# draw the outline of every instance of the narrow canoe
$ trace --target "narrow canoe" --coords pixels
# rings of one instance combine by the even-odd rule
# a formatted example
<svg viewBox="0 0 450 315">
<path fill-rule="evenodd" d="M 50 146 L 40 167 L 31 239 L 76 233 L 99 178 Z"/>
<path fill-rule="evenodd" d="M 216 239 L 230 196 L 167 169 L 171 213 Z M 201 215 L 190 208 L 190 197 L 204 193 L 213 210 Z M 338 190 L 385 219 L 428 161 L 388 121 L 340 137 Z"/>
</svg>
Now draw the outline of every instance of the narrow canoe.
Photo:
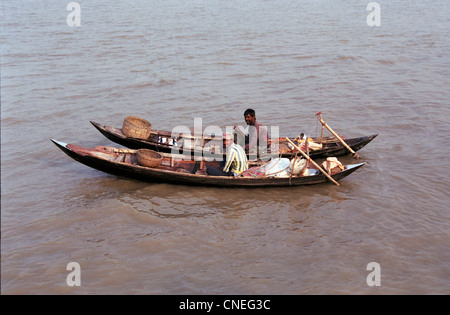
<svg viewBox="0 0 450 315">
<path fill-rule="evenodd" d="M 203 154 L 205 146 L 209 144 L 213 144 L 214 138 L 203 137 L 200 141 L 199 146 L 193 145 L 194 149 L 178 146 L 177 139 L 172 138 L 170 131 L 156 130 L 152 130 L 148 139 L 143 139 L 126 137 L 122 132 L 121 128 L 118 128 L 90 121 L 93 126 L 107 138 L 112 141 L 128 148 L 135 149 L 145 148 L 165 153 L 171 153 L 175 152 L 185 154 L 195 154 L 195 149 Z M 349 152 L 341 142 L 334 137 L 328 137 L 323 139 L 322 148 L 315 150 L 313 149 L 309 151 L 310 158 L 333 157 L 340 156 L 349 154 Z M 360 150 L 379 135 L 374 133 L 374 135 L 345 139 L 346 144 L 355 152 Z M 285 140 L 281 138 L 279 140 L 279 152 L 275 152 L 274 155 L 289 158 L 295 156 L 297 150 L 291 150 Z M 314 142 L 319 142 L 321 139 L 313 139 Z M 195 143 L 196 137 L 192 137 Z M 220 143 L 216 139 L 216 144 Z M 293 137 L 291 140 L 296 141 Z"/>
<path fill-rule="evenodd" d="M 175 156 L 170 154 L 160 153 L 161 159 L 160 165 L 155 167 L 148 167 L 137 164 L 137 150 L 100 146 L 92 148 L 88 148 L 65 143 L 52 139 L 51 140 L 55 145 L 73 159 L 85 165 L 103 172 L 122 177 L 151 182 L 190 185 L 198 185 L 220 187 L 270 187 L 293 186 L 307 185 L 331 182 L 324 174 L 318 172 L 314 175 L 305 176 L 277 177 L 258 176 L 254 177 L 243 177 L 215 176 L 207 175 L 205 169 L 210 166 L 218 167 L 219 161 L 209 161 L 198 162 L 190 159 L 186 160 L 180 159 L 180 156 Z M 359 164 L 346 165 L 344 170 L 331 176 L 335 181 L 339 181 L 352 173 L 364 165 L 366 163 L 357 163 Z M 196 166 L 200 167 L 195 171 Z"/>
</svg>

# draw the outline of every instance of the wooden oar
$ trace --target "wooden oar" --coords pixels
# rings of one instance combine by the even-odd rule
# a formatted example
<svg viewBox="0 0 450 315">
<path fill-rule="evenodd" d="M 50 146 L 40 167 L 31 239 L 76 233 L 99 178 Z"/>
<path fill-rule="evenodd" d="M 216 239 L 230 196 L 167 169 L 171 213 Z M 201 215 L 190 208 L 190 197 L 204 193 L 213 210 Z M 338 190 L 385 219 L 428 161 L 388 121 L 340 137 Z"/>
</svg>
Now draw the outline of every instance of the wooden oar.
<svg viewBox="0 0 450 315">
<path fill-rule="evenodd" d="M 295 144 L 287 137 L 286 136 L 286 140 L 294 146 L 303 156 L 315 166 L 329 179 L 334 183 L 339 186 L 341 185 L 336 181 L 325 171 L 315 162 L 304 152 Z"/>
<path fill-rule="evenodd" d="M 360 158 L 358 154 L 353 151 L 338 134 L 330 128 L 322 118 L 320 114 L 316 114 L 318 118 L 322 125 L 323 126 L 327 128 L 345 147 L 351 152 L 353 157 L 357 159 L 359 159 Z"/>
<path fill-rule="evenodd" d="M 126 149 L 117 148 L 113 149 L 113 152 L 116 153 L 125 153 L 125 154 L 129 153 L 133 154 L 137 153 L 137 150 L 130 149 Z"/>
</svg>

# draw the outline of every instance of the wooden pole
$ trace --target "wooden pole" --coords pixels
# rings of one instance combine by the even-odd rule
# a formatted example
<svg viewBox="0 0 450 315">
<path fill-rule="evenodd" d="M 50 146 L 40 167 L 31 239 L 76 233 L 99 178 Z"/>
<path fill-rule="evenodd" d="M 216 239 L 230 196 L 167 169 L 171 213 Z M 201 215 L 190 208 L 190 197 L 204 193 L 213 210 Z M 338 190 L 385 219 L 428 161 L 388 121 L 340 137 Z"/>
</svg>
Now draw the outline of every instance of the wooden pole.
<svg viewBox="0 0 450 315">
<path fill-rule="evenodd" d="M 136 150 L 128 149 L 124 149 L 117 148 L 113 149 L 113 152 L 116 153 L 125 153 L 125 154 L 129 153 L 134 154 L 138 151 Z"/>
<path fill-rule="evenodd" d="M 353 157 L 357 159 L 359 159 L 360 158 L 358 154 L 354 152 L 336 132 L 331 129 L 322 118 L 319 114 L 318 117 L 319 120 L 322 124 L 325 127 L 343 144 L 352 154 Z"/>
<path fill-rule="evenodd" d="M 306 136 L 305 143 L 306 154 L 309 156 L 309 147 L 308 136 Z"/>
<path fill-rule="evenodd" d="M 303 156 L 315 166 L 329 179 L 338 186 L 340 186 L 340 184 L 336 181 L 325 171 L 315 162 L 305 153 L 296 145 L 287 137 L 286 136 L 286 140 L 292 144 Z"/>
<path fill-rule="evenodd" d="M 324 143 L 323 142 L 324 127 L 323 124 L 321 130 L 321 135 L 320 144 Z"/>
</svg>

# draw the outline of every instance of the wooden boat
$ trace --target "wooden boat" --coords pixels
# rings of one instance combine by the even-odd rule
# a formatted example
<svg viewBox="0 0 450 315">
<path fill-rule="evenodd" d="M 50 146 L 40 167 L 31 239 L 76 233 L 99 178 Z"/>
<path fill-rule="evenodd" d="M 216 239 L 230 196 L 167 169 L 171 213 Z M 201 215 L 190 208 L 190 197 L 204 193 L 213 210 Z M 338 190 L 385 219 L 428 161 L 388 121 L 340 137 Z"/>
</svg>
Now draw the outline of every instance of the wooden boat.
<svg viewBox="0 0 450 315">
<path fill-rule="evenodd" d="M 79 162 L 95 169 L 118 176 L 144 181 L 166 183 L 192 185 L 200 185 L 222 187 L 261 187 L 294 186 L 316 184 L 330 182 L 329 178 L 318 171 L 316 175 L 283 177 L 251 176 L 245 177 L 213 176 L 207 175 L 205 169 L 210 166 L 219 167 L 219 161 L 205 161 L 197 162 L 193 160 L 185 160 L 177 159 L 181 156 L 175 156 L 171 154 L 160 153 L 161 158 L 160 165 L 153 167 L 148 167 L 142 166 L 137 163 L 137 150 L 122 148 L 118 148 L 103 146 L 88 148 L 66 143 L 51 139 L 54 144 L 69 156 Z M 345 166 L 344 170 L 331 176 L 336 181 L 342 179 L 355 171 L 366 163 L 360 163 Z M 200 168 L 195 170 L 196 166 Z"/>
<path fill-rule="evenodd" d="M 146 148 L 160 152 L 167 153 L 179 152 L 183 154 L 195 154 L 195 151 L 200 152 L 200 155 L 205 153 L 205 147 L 208 152 L 208 146 L 220 145 L 222 141 L 209 137 L 197 138 L 193 137 L 188 149 L 176 141 L 179 139 L 173 139 L 171 131 L 156 130 L 152 130 L 148 139 L 131 138 L 125 136 L 120 128 L 104 125 L 90 120 L 92 125 L 111 141 L 132 149 Z M 345 155 L 349 153 L 348 149 L 335 137 L 326 137 L 322 139 L 322 145 L 320 149 L 310 149 L 309 154 L 310 158 L 333 157 Z M 344 139 L 345 143 L 355 152 L 361 149 L 375 138 L 379 134 L 374 135 L 347 139 Z M 274 155 L 289 158 L 295 156 L 297 150 L 292 150 L 284 138 L 276 139 L 279 143 L 278 150 Z M 321 139 L 312 139 L 315 143 L 319 143 Z M 269 140 L 269 144 L 273 141 L 274 140 Z M 292 137 L 291 141 L 296 141 Z"/>
</svg>

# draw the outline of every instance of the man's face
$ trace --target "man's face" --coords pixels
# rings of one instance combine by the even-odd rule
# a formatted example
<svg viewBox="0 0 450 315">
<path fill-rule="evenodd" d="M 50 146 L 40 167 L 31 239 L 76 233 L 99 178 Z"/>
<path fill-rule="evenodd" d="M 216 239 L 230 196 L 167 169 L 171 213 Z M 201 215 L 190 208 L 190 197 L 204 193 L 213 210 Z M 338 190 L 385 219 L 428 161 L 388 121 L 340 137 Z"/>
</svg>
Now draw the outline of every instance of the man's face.
<svg viewBox="0 0 450 315">
<path fill-rule="evenodd" d="M 228 148 L 233 142 L 233 138 L 228 138 L 224 139 L 225 146 Z"/>
<path fill-rule="evenodd" d="M 248 125 L 254 125 L 256 118 L 255 120 L 255 116 L 251 116 L 250 114 L 245 114 L 247 115 L 244 115 L 245 120 Z"/>
</svg>

